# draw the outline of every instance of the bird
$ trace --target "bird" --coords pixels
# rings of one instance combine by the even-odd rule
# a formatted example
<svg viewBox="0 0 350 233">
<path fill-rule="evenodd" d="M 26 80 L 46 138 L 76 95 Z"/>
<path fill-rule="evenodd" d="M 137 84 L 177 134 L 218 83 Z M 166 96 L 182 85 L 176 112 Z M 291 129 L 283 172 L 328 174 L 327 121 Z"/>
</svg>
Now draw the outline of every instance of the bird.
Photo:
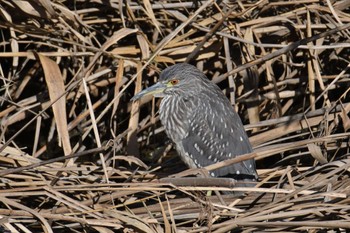
<svg viewBox="0 0 350 233">
<path fill-rule="evenodd" d="M 135 101 L 147 95 L 151 95 L 162 98 L 159 109 L 159 117 L 168 137 L 174 142 L 177 151 L 184 163 L 190 168 L 200 168 L 244 154 L 250 153 L 253 151 L 246 132 L 244 129 L 242 121 L 228 99 L 223 93 L 219 87 L 208 79 L 205 74 L 196 67 L 187 63 L 179 63 L 168 67 L 162 71 L 157 83 L 143 90 L 134 96 L 130 101 Z M 214 177 L 230 177 L 240 181 L 256 181 L 258 177 L 254 160 L 250 159 L 211 171 L 210 175 Z"/>
</svg>

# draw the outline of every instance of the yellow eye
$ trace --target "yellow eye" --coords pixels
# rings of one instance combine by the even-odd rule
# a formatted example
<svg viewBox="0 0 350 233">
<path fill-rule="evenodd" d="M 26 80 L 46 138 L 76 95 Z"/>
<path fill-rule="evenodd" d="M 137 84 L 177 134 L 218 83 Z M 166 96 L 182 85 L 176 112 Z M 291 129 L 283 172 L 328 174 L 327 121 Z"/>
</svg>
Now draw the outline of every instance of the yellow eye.
<svg viewBox="0 0 350 233">
<path fill-rule="evenodd" d="M 179 80 L 178 79 L 174 79 L 170 81 L 170 83 L 171 85 L 175 85 L 179 83 Z"/>
</svg>

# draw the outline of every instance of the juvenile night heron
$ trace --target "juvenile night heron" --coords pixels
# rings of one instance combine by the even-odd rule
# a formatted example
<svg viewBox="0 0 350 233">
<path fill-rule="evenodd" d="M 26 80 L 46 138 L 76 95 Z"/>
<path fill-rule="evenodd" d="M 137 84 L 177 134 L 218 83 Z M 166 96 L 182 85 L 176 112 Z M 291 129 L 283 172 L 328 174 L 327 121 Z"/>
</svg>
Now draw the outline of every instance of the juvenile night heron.
<svg viewBox="0 0 350 233">
<path fill-rule="evenodd" d="M 218 86 L 213 83 L 199 70 L 194 66 L 184 63 L 180 63 L 167 68 L 160 75 L 158 83 L 142 91 L 133 97 L 132 100 L 136 100 L 146 95 L 152 94 L 156 97 L 163 97 L 159 108 L 160 119 L 165 128 L 168 137 L 176 144 L 176 148 L 182 160 L 191 168 L 203 167 L 214 163 L 236 157 L 236 156 L 252 152 L 252 148 L 240 118 Z M 239 180 L 255 180 L 257 176 L 254 159 L 245 161 L 215 170 L 210 173 L 213 176 L 229 176 Z"/>
</svg>

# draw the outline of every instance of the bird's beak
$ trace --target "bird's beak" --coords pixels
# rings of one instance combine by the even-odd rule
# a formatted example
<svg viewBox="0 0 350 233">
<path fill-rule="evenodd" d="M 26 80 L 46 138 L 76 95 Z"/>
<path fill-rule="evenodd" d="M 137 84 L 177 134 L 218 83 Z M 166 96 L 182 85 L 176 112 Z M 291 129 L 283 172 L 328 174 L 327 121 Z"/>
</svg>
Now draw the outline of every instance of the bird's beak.
<svg viewBox="0 0 350 233">
<path fill-rule="evenodd" d="M 138 100 L 144 96 L 150 95 L 154 95 L 156 97 L 161 97 L 163 96 L 163 92 L 167 87 L 167 85 L 163 83 L 159 82 L 152 86 L 140 92 L 134 96 L 131 100 L 132 101 Z"/>
</svg>

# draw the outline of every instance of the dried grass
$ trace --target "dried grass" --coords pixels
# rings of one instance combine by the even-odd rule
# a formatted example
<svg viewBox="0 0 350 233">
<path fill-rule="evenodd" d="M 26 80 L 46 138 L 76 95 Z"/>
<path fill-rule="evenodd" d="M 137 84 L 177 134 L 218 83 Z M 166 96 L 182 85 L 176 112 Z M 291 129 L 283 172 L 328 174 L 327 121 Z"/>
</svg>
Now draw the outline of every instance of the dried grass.
<svg viewBox="0 0 350 233">
<path fill-rule="evenodd" d="M 4 0 L 0 4 L 1 20 L 0 85 L 0 178 L 0 231 L 7 232 L 265 232 L 324 232 L 332 229 L 338 232 L 350 230 L 349 132 L 350 124 L 349 34 L 350 22 L 349 1 L 221 1 L 136 1 L 26 1 Z M 201 69 L 222 88 L 241 116 L 255 148 L 255 153 L 209 166 L 207 171 L 245 159 L 255 158 L 260 179 L 255 188 L 239 188 L 230 180 L 223 178 L 185 178 L 186 174 L 205 173 L 205 169 L 185 170 L 165 136 L 157 116 L 158 100 L 146 98 L 140 102 L 131 103 L 130 98 L 141 89 L 155 82 L 159 72 L 167 66 L 184 61 L 190 62 Z M 244 191 L 242 196 L 221 195 L 218 191 Z"/>
</svg>

